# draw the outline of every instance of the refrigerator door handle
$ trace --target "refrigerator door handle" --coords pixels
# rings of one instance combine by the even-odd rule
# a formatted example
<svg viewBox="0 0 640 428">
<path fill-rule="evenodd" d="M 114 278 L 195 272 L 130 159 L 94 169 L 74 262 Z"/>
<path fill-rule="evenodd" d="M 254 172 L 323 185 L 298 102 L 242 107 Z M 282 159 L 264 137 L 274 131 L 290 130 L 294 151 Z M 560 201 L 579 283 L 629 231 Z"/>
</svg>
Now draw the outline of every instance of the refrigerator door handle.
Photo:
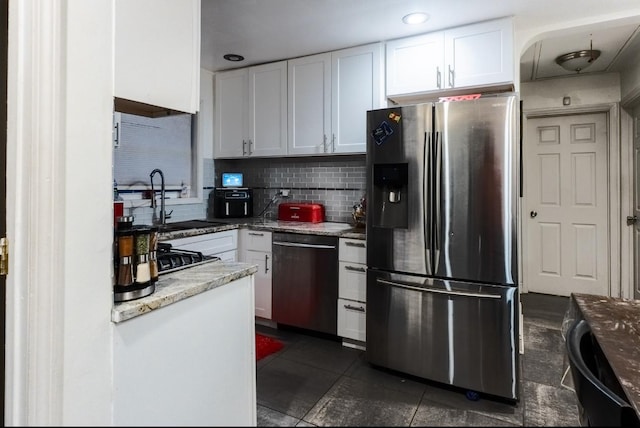
<svg viewBox="0 0 640 428">
<path fill-rule="evenodd" d="M 441 133 L 436 131 L 434 141 L 434 155 L 435 159 L 434 166 L 433 183 L 434 229 L 434 254 L 435 252 L 434 266 L 436 266 L 440 256 L 441 242 L 441 223 L 442 219 L 441 206 L 442 172 L 442 150 Z"/>
<path fill-rule="evenodd" d="M 497 294 L 471 293 L 460 291 L 440 290 L 436 288 L 432 288 L 414 287 L 413 286 L 393 281 L 388 281 L 385 279 L 376 278 L 376 282 L 380 284 L 391 285 L 392 287 L 396 287 L 403 288 L 407 290 L 418 291 L 422 293 L 427 293 L 444 294 L 448 296 L 476 297 L 483 299 L 502 299 L 502 295 Z"/>
<path fill-rule="evenodd" d="M 431 133 L 425 131 L 425 149 L 426 153 L 425 158 L 425 171 L 423 183 L 423 192 L 425 217 L 423 226 L 424 228 L 425 250 L 425 255 L 427 267 L 427 272 L 433 272 L 432 234 L 433 209 L 432 202 L 432 164 L 432 146 Z"/>
<path fill-rule="evenodd" d="M 430 293 L 441 294 L 453 296 L 496 299 L 501 299 L 502 296 L 493 294 L 473 293 L 468 292 L 452 291 L 442 290 L 438 289 L 417 287 L 377 278 L 376 281 L 378 283 L 392 286 L 410 290 L 415 291 Z"/>
</svg>

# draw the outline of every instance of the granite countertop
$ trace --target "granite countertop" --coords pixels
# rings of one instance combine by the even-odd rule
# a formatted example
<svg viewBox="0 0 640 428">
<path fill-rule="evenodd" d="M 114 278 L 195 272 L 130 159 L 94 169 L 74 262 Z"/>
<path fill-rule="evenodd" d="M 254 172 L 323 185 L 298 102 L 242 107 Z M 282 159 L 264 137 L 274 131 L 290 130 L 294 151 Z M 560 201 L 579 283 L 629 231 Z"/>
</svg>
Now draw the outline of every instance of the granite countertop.
<svg viewBox="0 0 640 428">
<path fill-rule="evenodd" d="M 589 325 L 608 361 L 621 384 L 631 404 L 640 416 L 640 300 L 633 300 L 586 294 L 572 294 L 572 302 Z"/>
<path fill-rule="evenodd" d="M 253 274 L 257 271 L 257 266 L 247 263 L 225 262 L 217 260 L 212 261 L 160 276 L 153 294 L 139 299 L 114 304 L 111 317 L 113 322 L 118 323 L 169 305 L 184 299 L 191 297 L 208 290 L 228 284 L 235 280 Z"/>
<path fill-rule="evenodd" d="M 269 220 L 265 220 L 258 218 L 244 218 L 240 219 L 219 219 L 211 220 L 220 223 L 216 225 L 194 228 L 184 230 L 161 232 L 158 240 L 162 241 L 224 231 L 241 228 L 248 228 L 252 230 L 260 230 L 276 232 L 285 232 L 331 236 L 335 236 L 347 238 L 365 240 L 366 238 L 365 228 L 357 228 L 348 223 L 328 222 L 315 223 Z"/>
<path fill-rule="evenodd" d="M 155 292 L 149 296 L 131 301 L 115 303 L 112 312 L 112 321 L 118 323 L 152 311 L 216 287 L 222 286 L 232 281 L 257 272 L 257 266 L 245 263 L 212 261 L 200 265 L 191 267 L 178 271 L 161 275 L 156 285 Z M 215 220 L 211 226 L 207 225 L 181 230 L 160 232 L 159 241 L 163 241 L 225 231 L 241 228 L 248 228 L 254 230 L 335 236 L 362 240 L 366 239 L 365 229 L 355 227 L 346 223 L 323 222 L 319 223 L 294 222 L 247 218 L 243 219 Z"/>
</svg>

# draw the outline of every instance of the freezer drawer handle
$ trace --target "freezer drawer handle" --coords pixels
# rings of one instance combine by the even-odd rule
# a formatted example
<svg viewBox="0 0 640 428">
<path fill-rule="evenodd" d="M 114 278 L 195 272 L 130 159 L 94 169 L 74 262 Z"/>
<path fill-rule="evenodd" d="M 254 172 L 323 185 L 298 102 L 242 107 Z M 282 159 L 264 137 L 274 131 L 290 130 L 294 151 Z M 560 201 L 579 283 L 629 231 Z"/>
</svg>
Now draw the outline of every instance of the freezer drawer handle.
<svg viewBox="0 0 640 428">
<path fill-rule="evenodd" d="M 436 289 L 425 288 L 415 287 L 395 282 L 379 279 L 375 280 L 379 283 L 398 287 L 421 292 L 429 292 L 439 294 L 451 295 L 467 297 L 489 298 L 494 299 L 501 299 L 500 295 L 487 294 L 475 293 L 470 293 L 454 291 L 448 291 Z"/>
<path fill-rule="evenodd" d="M 346 265 L 345 264 L 345 269 L 347 270 L 361 272 L 365 272 L 365 268 L 361 267 L 357 267 Z"/>
<path fill-rule="evenodd" d="M 347 241 L 345 243 L 346 246 L 351 246 L 356 247 L 365 248 L 365 243 L 358 243 Z"/>
<path fill-rule="evenodd" d="M 363 307 L 357 307 L 353 306 L 346 304 L 348 305 L 344 305 L 345 310 L 346 309 L 353 310 L 361 312 L 365 312 L 365 308 Z"/>
<path fill-rule="evenodd" d="M 277 242 L 273 242 L 273 245 L 292 247 L 314 248 L 325 249 L 335 249 L 336 247 L 337 246 L 325 245 L 319 245 L 309 244 L 299 243 Z"/>
</svg>

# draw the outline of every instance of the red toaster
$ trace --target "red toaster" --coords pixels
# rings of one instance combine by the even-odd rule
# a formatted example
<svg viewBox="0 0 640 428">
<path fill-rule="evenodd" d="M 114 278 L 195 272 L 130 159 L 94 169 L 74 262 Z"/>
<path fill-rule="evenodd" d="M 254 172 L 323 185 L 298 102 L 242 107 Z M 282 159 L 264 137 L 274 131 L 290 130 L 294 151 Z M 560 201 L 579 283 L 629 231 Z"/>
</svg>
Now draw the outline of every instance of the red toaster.
<svg viewBox="0 0 640 428">
<path fill-rule="evenodd" d="M 307 203 L 280 203 L 278 207 L 278 220 L 287 221 L 309 222 L 314 223 L 325 222 L 325 210 L 323 204 Z"/>
</svg>

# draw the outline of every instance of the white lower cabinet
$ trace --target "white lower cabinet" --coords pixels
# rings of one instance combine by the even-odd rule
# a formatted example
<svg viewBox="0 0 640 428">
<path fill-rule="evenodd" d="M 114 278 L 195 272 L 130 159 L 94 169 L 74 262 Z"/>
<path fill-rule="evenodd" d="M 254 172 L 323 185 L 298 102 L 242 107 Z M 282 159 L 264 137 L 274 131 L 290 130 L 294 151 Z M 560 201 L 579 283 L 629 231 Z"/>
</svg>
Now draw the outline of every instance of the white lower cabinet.
<svg viewBox="0 0 640 428">
<path fill-rule="evenodd" d="M 255 275 L 255 316 L 269 320 L 272 318 L 272 252 L 271 248 L 272 242 L 272 232 L 246 229 L 240 229 L 239 247 L 240 261 L 247 263 L 258 265 L 258 270 Z"/>
<path fill-rule="evenodd" d="M 360 342 L 366 342 L 366 241 L 357 239 L 345 238 L 339 238 L 339 289 L 337 305 L 338 319 L 338 336 Z M 356 346 L 353 344 L 343 342 L 347 346 Z"/>
<path fill-rule="evenodd" d="M 255 325 L 253 314 L 253 274 L 125 321 L 114 324 L 113 333 L 114 348 L 113 361 L 113 425 L 118 426 L 250 426 L 256 426 Z"/>
<path fill-rule="evenodd" d="M 205 256 L 217 256 L 224 261 L 233 262 L 237 261 L 238 237 L 238 230 L 230 230 L 188 237 L 169 240 L 164 242 L 170 243 L 173 248 L 200 252 Z"/>
</svg>

